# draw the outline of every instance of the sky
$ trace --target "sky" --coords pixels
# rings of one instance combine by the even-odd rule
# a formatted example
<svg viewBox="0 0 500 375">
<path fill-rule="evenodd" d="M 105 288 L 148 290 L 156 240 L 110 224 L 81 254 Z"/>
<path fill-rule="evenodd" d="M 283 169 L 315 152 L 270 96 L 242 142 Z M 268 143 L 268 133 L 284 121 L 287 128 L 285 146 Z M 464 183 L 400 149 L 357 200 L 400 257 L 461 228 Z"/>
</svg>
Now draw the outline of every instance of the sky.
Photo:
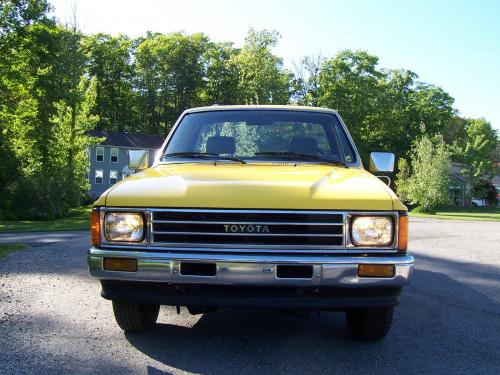
<svg viewBox="0 0 500 375">
<path fill-rule="evenodd" d="M 379 57 L 380 67 L 395 69 L 408 69 L 418 74 L 421 81 L 439 86 L 455 98 L 455 106 L 462 116 L 477 118 L 483 117 L 500 130 L 500 0 L 353 0 L 347 1 L 333 0 L 210 0 L 49 0 L 54 8 L 54 15 L 63 23 L 69 20 L 74 2 L 80 28 L 86 33 L 102 32 L 114 35 L 121 34 L 136 37 L 151 31 L 167 33 L 177 31 L 189 33 L 203 32 L 216 42 L 232 41 L 236 47 L 241 46 L 249 29 L 275 29 L 282 35 L 274 53 L 284 58 L 285 66 L 290 69 L 306 55 L 330 57 L 342 49 L 364 50 Z"/>
</svg>

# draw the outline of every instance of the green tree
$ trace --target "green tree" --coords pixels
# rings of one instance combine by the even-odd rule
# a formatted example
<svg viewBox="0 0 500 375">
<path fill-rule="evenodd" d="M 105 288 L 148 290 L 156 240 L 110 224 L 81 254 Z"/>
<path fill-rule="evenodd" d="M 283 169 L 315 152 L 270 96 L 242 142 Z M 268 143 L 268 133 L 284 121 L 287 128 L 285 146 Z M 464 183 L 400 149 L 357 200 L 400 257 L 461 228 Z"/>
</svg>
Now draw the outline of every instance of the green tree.
<svg viewBox="0 0 500 375">
<path fill-rule="evenodd" d="M 13 130 L 12 125 L 18 117 L 19 111 L 18 102 L 27 96 L 25 87 L 26 81 L 26 70 L 28 70 L 26 63 L 27 56 L 19 48 L 32 25 L 54 25 L 54 21 L 47 16 L 49 6 L 46 0 L 2 0 L 0 4 L 0 128 L 0 197 L 0 217 L 4 216 L 9 217 L 8 211 L 12 211 L 11 198 L 21 174 L 19 163 L 16 156 L 16 150 L 18 146 L 13 138 Z M 30 117 L 31 108 L 27 107 L 26 117 Z"/>
<path fill-rule="evenodd" d="M 407 155 L 414 140 L 424 134 L 433 135 L 441 133 L 455 114 L 453 107 L 453 98 L 440 88 L 419 82 L 416 74 L 407 70 L 390 70 L 385 72 L 385 78 L 381 92 L 382 96 L 378 101 L 378 113 L 372 117 L 372 132 L 377 143 L 375 147 L 383 150 L 392 151 L 399 155 Z"/>
<path fill-rule="evenodd" d="M 484 119 L 467 119 L 466 136 L 462 141 L 457 143 L 456 151 L 458 159 L 462 164 L 462 172 L 472 190 L 469 195 L 473 194 L 475 198 L 485 199 L 489 191 L 487 187 L 494 175 L 497 173 L 495 155 L 498 142 L 497 134 L 496 130 L 492 128 L 491 124 Z"/>
<path fill-rule="evenodd" d="M 396 185 L 399 191 L 408 203 L 417 205 L 422 212 L 432 212 L 437 206 L 449 203 L 449 189 L 451 170 L 450 152 L 441 135 L 431 138 L 425 135 L 415 141 L 411 155 L 411 162 L 409 167 L 400 161 L 400 170 L 397 176 Z"/>
<path fill-rule="evenodd" d="M 380 83 L 385 75 L 377 69 L 378 58 L 363 51 L 354 52 L 346 50 L 340 52 L 334 58 L 324 61 L 319 77 L 319 105 L 331 108 L 337 109 L 348 127 L 362 155 L 366 157 L 373 147 L 373 137 L 379 125 L 374 118 L 379 112 L 378 99 L 382 96 Z"/>
<path fill-rule="evenodd" d="M 1 69 L 0 79 L 4 94 L 0 100 L 1 135 L 3 154 L 11 160 L 5 164 L 17 167 L 5 185 L 1 208 L 22 217 L 33 217 L 52 218 L 66 214 L 69 208 L 81 204 L 81 193 L 85 187 L 81 178 L 81 171 L 86 171 L 87 167 L 82 168 L 81 158 L 85 151 L 80 130 L 82 118 L 81 109 L 86 97 L 79 88 L 81 79 L 85 74 L 85 58 L 81 50 L 81 34 L 74 28 L 61 27 L 42 14 L 38 14 L 30 21 L 17 22 L 10 33 L 2 29 L 2 38 L 10 44 L 0 59 Z M 27 2 L 10 2 L 13 15 L 27 14 L 23 9 Z M 43 13 L 49 11 L 43 2 L 28 2 Z M 65 108 L 65 122 L 60 121 L 62 108 Z"/>
<path fill-rule="evenodd" d="M 451 145 L 455 148 L 463 146 L 464 141 L 467 137 L 467 134 L 466 130 L 468 125 L 468 120 L 465 118 L 459 116 L 455 116 L 447 122 L 443 131 L 443 136 L 445 143 Z M 459 161 L 457 157 L 459 153 L 456 149 L 452 157 L 453 161 Z"/>
<path fill-rule="evenodd" d="M 103 34 L 84 36 L 75 27 L 61 27 L 48 14 L 50 7 L 46 0 L 3 0 L 0 7 L 0 189 L 0 210 L 16 210 L 26 215 L 51 217 L 65 214 L 68 208 L 79 203 L 86 188 L 85 167 L 87 163 L 84 151 L 92 142 L 84 133 L 95 126 L 104 130 L 135 131 L 165 135 L 182 111 L 193 106 L 215 104 L 296 104 L 326 106 L 340 111 L 364 159 L 372 150 L 393 151 L 400 158 L 397 188 L 404 199 L 416 202 L 426 209 L 444 201 L 442 190 L 434 185 L 430 191 L 442 191 L 426 198 L 415 175 L 427 176 L 422 162 L 424 155 L 416 151 L 429 146 L 426 140 L 432 139 L 432 151 L 443 160 L 442 138 L 434 140 L 434 135 L 443 134 L 445 142 L 455 149 L 454 160 L 463 163 L 469 184 L 477 188 L 476 196 L 494 171 L 495 148 L 499 149 L 497 135 L 485 121 L 459 118 L 453 106 L 453 98 L 441 88 L 419 81 L 416 74 L 408 70 L 387 70 L 379 67 L 377 57 L 364 51 L 342 51 L 331 58 L 305 57 L 294 74 L 284 68 L 282 59 L 272 53 L 280 38 L 277 31 L 250 30 L 241 49 L 235 48 L 230 42 L 213 43 L 204 34 L 150 33 L 133 41 L 124 35 L 114 36 Z M 249 148 L 255 135 L 248 133 L 249 143 L 238 147 Z"/>
<path fill-rule="evenodd" d="M 314 57 L 306 56 L 302 59 L 299 65 L 295 67 L 295 77 L 292 84 L 294 92 L 293 98 L 296 103 L 300 105 L 318 106 L 319 96 L 321 66 L 324 60 L 322 56 L 320 55 Z"/>
<path fill-rule="evenodd" d="M 235 57 L 240 51 L 233 47 L 231 43 L 209 43 L 206 51 L 205 60 L 207 65 L 206 76 L 205 94 L 204 101 L 207 104 L 239 104 L 239 98 L 240 96 L 238 91 L 239 75 L 238 67 L 235 63 Z"/>
<path fill-rule="evenodd" d="M 136 88 L 139 94 L 139 105 L 141 128 L 144 132 L 152 134 L 161 134 L 160 123 L 160 84 L 161 76 L 159 71 L 157 55 L 154 46 L 153 40 L 156 34 L 147 33 L 146 37 L 135 40 L 135 58 L 136 62 L 135 67 L 135 73 L 137 77 Z"/>
<path fill-rule="evenodd" d="M 165 134 L 170 128 L 178 117 L 185 109 L 202 104 L 202 97 L 205 73 L 205 63 L 204 59 L 208 38 L 202 34 L 186 35 L 182 33 L 174 33 L 166 35 L 149 33 L 146 37 L 140 40 L 136 49 L 136 70 L 138 77 L 138 90 L 141 94 L 141 103 L 148 125 L 147 131 L 153 134 Z"/>
<path fill-rule="evenodd" d="M 363 159 L 367 160 L 369 152 L 375 150 L 394 152 L 402 157 L 407 154 L 414 139 L 425 133 L 432 135 L 441 131 L 455 114 L 452 98 L 440 88 L 417 81 L 418 76 L 409 70 L 386 70 L 378 68 L 378 58 L 363 51 L 346 51 L 341 52 L 334 57 L 324 62 L 319 73 L 319 105 L 337 109 L 346 123 L 358 147 Z"/>
<path fill-rule="evenodd" d="M 89 75 L 97 78 L 97 90 L 96 103 L 93 113 L 99 117 L 98 128 L 117 131 L 131 131 L 138 127 L 137 98 L 134 92 L 134 71 L 131 61 L 132 40 L 122 35 L 115 37 L 100 33 L 83 38 L 84 49 L 87 58 L 88 70 Z"/>
<path fill-rule="evenodd" d="M 3 51 L 1 52 L 7 52 L 10 45 L 17 39 L 23 36 L 27 27 L 32 24 L 53 24 L 53 22 L 47 15 L 50 9 L 49 3 L 45 0 L 2 0 L 0 8 L 0 47 Z"/>
<path fill-rule="evenodd" d="M 98 123 L 99 117 L 92 114 L 95 105 L 97 93 L 97 81 L 95 77 L 90 80 L 82 75 L 77 87 L 78 101 L 70 101 L 62 100 L 56 103 L 56 112 L 51 120 L 53 135 L 52 146 L 56 151 L 53 157 L 52 168 L 57 171 L 66 171 L 61 176 L 64 188 L 59 199 L 65 206 L 61 207 L 63 211 L 71 207 L 79 206 L 85 198 L 89 188 L 88 173 L 89 160 L 88 155 L 88 148 L 96 144 L 99 140 L 87 135 L 88 131 L 94 129 Z"/>
<path fill-rule="evenodd" d="M 400 158 L 398 161 L 398 172 L 397 177 L 395 183 L 397 192 L 400 199 L 404 202 L 409 202 L 409 191 L 410 179 L 411 175 L 410 166 L 405 158 Z"/>
<path fill-rule="evenodd" d="M 77 163 L 77 152 L 72 144 L 76 144 L 76 133 L 78 112 L 77 107 L 82 99 L 78 90 L 78 85 L 83 72 L 84 59 L 79 47 L 80 35 L 71 30 L 60 27 L 32 26 L 20 49 L 27 57 L 27 69 L 23 88 L 24 95 L 16 106 L 16 111 L 12 128 L 12 138 L 16 145 L 16 154 L 22 173 L 15 190 L 14 203 L 18 210 L 30 216 L 51 218 L 64 215 L 69 208 L 80 204 L 80 200 L 75 199 L 74 191 L 80 188 L 76 185 L 73 172 Z M 57 131 L 54 121 L 60 111 L 61 103 L 68 107 L 69 121 L 63 132 Z M 60 143 L 63 133 L 71 140 L 64 145 Z"/>
<path fill-rule="evenodd" d="M 291 82 L 294 75 L 283 68 L 283 62 L 281 58 L 272 54 L 271 49 L 276 46 L 280 36 L 277 31 L 266 31 L 268 30 L 257 31 L 250 29 L 243 46 L 242 50 L 231 60 L 237 65 L 239 73 L 239 82 L 238 86 L 241 102 L 245 104 L 288 104 L 291 94 Z"/>
</svg>

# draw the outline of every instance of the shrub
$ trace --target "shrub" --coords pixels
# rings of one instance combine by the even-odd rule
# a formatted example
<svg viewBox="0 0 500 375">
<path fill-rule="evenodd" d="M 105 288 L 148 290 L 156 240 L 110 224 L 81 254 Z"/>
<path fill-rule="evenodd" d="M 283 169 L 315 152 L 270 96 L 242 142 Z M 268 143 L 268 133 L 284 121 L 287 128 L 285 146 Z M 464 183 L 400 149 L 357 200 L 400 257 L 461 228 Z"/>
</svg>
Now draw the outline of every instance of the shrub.
<svg viewBox="0 0 500 375">
<path fill-rule="evenodd" d="M 434 138 L 424 135 L 414 143 L 411 152 L 410 165 L 403 159 L 398 163 L 399 171 L 396 182 L 397 189 L 403 200 L 416 205 L 418 211 L 428 213 L 433 211 L 437 206 L 449 203 L 449 189 L 451 170 L 450 152 L 441 135 L 437 135 Z"/>
</svg>

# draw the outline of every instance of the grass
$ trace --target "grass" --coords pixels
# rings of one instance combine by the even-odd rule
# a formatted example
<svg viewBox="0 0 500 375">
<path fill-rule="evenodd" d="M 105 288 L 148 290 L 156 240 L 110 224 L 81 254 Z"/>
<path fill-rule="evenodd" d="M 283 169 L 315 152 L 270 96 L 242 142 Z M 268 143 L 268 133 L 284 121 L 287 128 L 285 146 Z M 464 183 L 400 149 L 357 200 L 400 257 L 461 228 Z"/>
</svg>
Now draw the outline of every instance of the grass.
<svg viewBox="0 0 500 375">
<path fill-rule="evenodd" d="M 0 244 L 0 259 L 4 258 L 5 257 L 11 253 L 15 251 L 24 249 L 28 247 L 27 245 L 21 244 Z"/>
<path fill-rule="evenodd" d="M 467 208 L 457 207 L 452 207 L 448 208 L 438 208 L 434 214 L 427 214 L 412 212 L 410 212 L 410 216 L 417 217 L 434 218 L 438 219 L 457 220 L 486 221 L 500 221 L 500 207 L 471 207 Z"/>
<path fill-rule="evenodd" d="M 13 232 L 49 231 L 83 230 L 88 230 L 90 226 L 90 217 L 91 207 L 89 204 L 88 206 L 84 206 L 70 210 L 70 213 L 68 217 L 51 221 L 0 221 L 0 233 Z"/>
<path fill-rule="evenodd" d="M 48 231 L 83 230 L 89 230 L 91 206 L 89 205 L 70 210 L 69 217 L 51 221 L 0 221 L 0 233 L 17 232 Z M 410 212 L 410 216 L 415 217 L 434 218 L 438 219 L 459 220 L 490 221 L 500 221 L 500 207 L 474 207 L 468 208 L 453 207 L 437 209 L 434 214 L 426 214 Z M 0 248 L 0 258 L 3 250 Z M 7 245 L 11 247 L 16 245 Z"/>
</svg>

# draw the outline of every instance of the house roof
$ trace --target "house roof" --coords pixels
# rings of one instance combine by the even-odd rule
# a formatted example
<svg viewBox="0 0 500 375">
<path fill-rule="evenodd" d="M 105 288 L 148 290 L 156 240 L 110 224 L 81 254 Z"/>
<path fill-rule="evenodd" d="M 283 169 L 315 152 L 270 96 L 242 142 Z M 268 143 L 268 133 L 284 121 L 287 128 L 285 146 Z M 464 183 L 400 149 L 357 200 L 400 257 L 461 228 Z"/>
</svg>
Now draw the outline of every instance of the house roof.
<svg viewBox="0 0 500 375">
<path fill-rule="evenodd" d="M 493 185 L 500 185 L 500 175 L 497 175 L 493 177 L 492 182 Z"/>
<path fill-rule="evenodd" d="M 464 182 L 466 181 L 466 179 L 462 177 L 462 176 L 458 174 L 453 173 L 451 174 L 452 178 L 455 178 L 460 180 Z"/>
<path fill-rule="evenodd" d="M 138 133 L 117 132 L 93 130 L 88 132 L 89 135 L 94 137 L 101 138 L 107 138 L 99 144 L 103 145 L 107 145 L 111 146 L 135 148 L 154 149 L 159 149 L 164 141 L 162 137 L 153 135 Z"/>
</svg>

